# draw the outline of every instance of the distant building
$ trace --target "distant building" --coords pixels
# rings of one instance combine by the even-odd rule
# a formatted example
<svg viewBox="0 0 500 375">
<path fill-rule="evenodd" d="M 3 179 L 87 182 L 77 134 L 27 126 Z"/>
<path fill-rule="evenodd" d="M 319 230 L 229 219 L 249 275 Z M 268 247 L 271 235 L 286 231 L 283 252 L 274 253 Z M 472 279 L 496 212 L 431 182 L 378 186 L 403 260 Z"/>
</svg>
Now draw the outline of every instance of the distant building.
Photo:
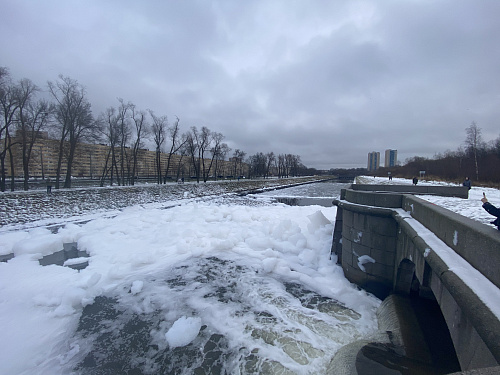
<svg viewBox="0 0 500 375">
<path fill-rule="evenodd" d="M 72 166 L 72 175 L 75 177 L 97 179 L 107 177 L 111 171 L 111 147 L 107 145 L 78 143 Z M 34 143 L 29 164 L 29 173 L 31 177 L 44 179 L 48 177 L 55 178 L 57 171 L 60 140 L 48 138 L 48 132 L 40 132 Z M 193 164 L 189 158 L 176 154 L 172 155 L 168 171 L 166 171 L 168 157 L 168 153 L 160 153 L 160 158 L 162 175 L 177 179 L 179 177 L 195 175 Z M 144 149 L 140 149 L 138 153 L 136 177 L 141 178 L 151 178 L 157 176 L 156 160 L 157 156 L 156 152 Z M 6 158 L 4 166 L 7 178 L 11 176 L 13 170 L 15 178 L 23 178 L 21 133 L 16 133 L 12 139 L 13 169 L 10 165 L 10 158 Z M 248 175 L 248 164 L 239 159 L 230 161 L 222 160 L 214 162 L 214 175 L 225 177 L 231 175 Z M 126 168 L 128 174 L 131 167 L 130 162 L 132 157 L 130 148 L 125 148 Z M 67 170 L 66 160 L 62 161 L 60 173 L 63 179 Z M 120 150 L 115 148 L 117 160 L 115 164 L 120 165 Z M 0 153 L 6 140 L 0 139 Z M 69 145 L 66 141 L 63 148 L 68 149 Z M 211 163 L 209 158 L 207 164 Z"/>
<path fill-rule="evenodd" d="M 380 166 L 380 152 L 376 152 L 375 151 L 368 153 L 368 162 L 367 167 L 368 171 L 373 171 L 377 170 Z"/>
<path fill-rule="evenodd" d="M 387 149 L 385 152 L 385 157 L 384 166 L 387 167 L 393 167 L 397 165 L 397 150 L 395 150 Z"/>
</svg>

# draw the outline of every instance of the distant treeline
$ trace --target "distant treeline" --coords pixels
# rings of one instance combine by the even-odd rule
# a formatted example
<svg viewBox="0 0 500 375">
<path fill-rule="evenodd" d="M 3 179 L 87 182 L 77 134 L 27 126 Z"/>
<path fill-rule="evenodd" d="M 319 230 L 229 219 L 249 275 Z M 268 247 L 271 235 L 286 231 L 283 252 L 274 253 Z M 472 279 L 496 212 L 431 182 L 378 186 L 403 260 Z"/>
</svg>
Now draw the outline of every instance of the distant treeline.
<svg viewBox="0 0 500 375">
<path fill-rule="evenodd" d="M 405 161 L 405 165 L 389 168 L 381 168 L 371 175 L 388 176 L 389 171 L 395 177 L 410 178 L 419 177 L 421 171 L 425 171 L 425 177 L 429 178 L 460 182 L 469 177 L 473 182 L 495 186 L 500 184 L 500 136 L 494 140 L 487 142 L 483 141 L 481 134 L 481 130 L 474 121 L 469 127 L 465 129 L 467 136 L 464 145 L 460 147 L 455 151 L 448 151 L 436 155 L 432 158 L 426 158 L 417 156 L 410 158 Z"/>
</svg>

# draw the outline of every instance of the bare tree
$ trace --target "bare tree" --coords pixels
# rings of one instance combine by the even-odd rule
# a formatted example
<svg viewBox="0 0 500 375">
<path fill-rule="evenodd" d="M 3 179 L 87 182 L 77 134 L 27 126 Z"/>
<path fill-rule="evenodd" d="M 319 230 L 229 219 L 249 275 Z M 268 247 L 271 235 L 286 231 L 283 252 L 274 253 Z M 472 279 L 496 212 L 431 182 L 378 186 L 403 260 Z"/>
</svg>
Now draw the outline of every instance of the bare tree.
<svg viewBox="0 0 500 375">
<path fill-rule="evenodd" d="M 19 108 L 17 89 L 11 82 L 7 68 L 0 67 L 0 110 L 1 114 L 0 125 L 0 137 L 3 141 L 3 145 L 0 149 L 0 168 L 1 172 L 0 185 L 0 190 L 3 192 L 6 188 L 6 177 L 5 160 L 8 154 L 11 160 L 11 190 L 14 191 L 14 170 L 12 152 L 11 130 L 14 123 L 16 114 Z"/>
<path fill-rule="evenodd" d="M 278 174 L 280 178 L 288 177 L 289 176 L 290 168 L 290 159 L 289 154 L 281 154 L 279 155 L 278 156 Z"/>
<path fill-rule="evenodd" d="M 142 142 L 143 138 L 149 131 L 148 126 L 146 119 L 146 112 L 136 110 L 135 104 L 131 108 L 132 114 L 132 118 L 134 122 L 135 128 L 135 139 L 133 143 L 133 159 L 131 184 L 134 185 L 135 181 L 139 151 L 142 146 Z"/>
<path fill-rule="evenodd" d="M 238 149 L 236 149 L 233 154 L 232 160 L 233 164 L 233 170 L 232 172 L 233 176 L 241 176 L 243 173 L 243 162 L 246 155 L 246 153 Z"/>
<path fill-rule="evenodd" d="M 194 170 L 197 181 L 199 184 L 200 176 L 200 171 L 199 148 L 199 138 L 200 138 L 198 130 L 194 125 L 186 135 L 186 150 L 188 154 L 191 158 L 191 162 Z"/>
<path fill-rule="evenodd" d="M 117 171 L 116 150 L 116 146 L 118 143 L 118 129 L 116 111 L 115 107 L 109 107 L 105 112 L 100 115 L 100 120 L 103 125 L 103 135 L 109 147 L 101 177 L 100 184 L 101 187 L 104 186 L 104 182 L 109 173 L 110 176 L 110 184 L 113 185 L 114 178 L 114 174 L 115 168 Z"/>
<path fill-rule="evenodd" d="M 202 127 L 201 132 L 195 127 L 193 126 L 186 136 L 186 141 L 193 168 L 195 173 L 196 178 L 198 183 L 200 182 L 200 176 L 203 176 L 204 181 L 206 181 L 205 176 L 208 176 L 209 172 L 209 169 L 205 161 L 205 156 L 210 147 L 211 141 L 211 134 L 210 130 L 206 127 Z"/>
<path fill-rule="evenodd" d="M 91 106 L 86 97 L 85 88 L 75 80 L 61 75 L 56 82 L 48 82 L 49 91 L 56 103 L 55 112 L 55 117 L 60 126 L 59 129 L 59 152 L 56 176 L 56 189 L 59 188 L 59 183 L 65 147 L 67 141 L 68 146 L 66 162 L 66 175 L 64 183 L 65 188 L 71 188 L 71 175 L 73 162 L 77 146 L 80 141 L 87 136 L 92 134 L 96 127 L 96 123 L 93 119 L 91 110 Z"/>
<path fill-rule="evenodd" d="M 148 110 L 152 119 L 152 132 L 153 138 L 155 145 L 155 163 L 157 182 L 160 185 L 162 181 L 161 176 L 162 175 L 161 168 L 161 152 L 165 139 L 165 133 L 168 123 L 167 116 L 156 116 L 152 110 Z"/>
<path fill-rule="evenodd" d="M 119 185 L 125 185 L 125 168 L 127 164 L 127 160 L 129 156 L 126 149 L 128 143 L 131 136 L 130 116 L 129 113 L 133 105 L 132 103 L 124 103 L 123 99 L 119 98 L 120 105 L 118 107 L 116 116 L 119 146 L 120 157 L 119 159 L 120 163 L 120 167 L 119 172 L 117 170 L 117 179 Z"/>
<path fill-rule="evenodd" d="M 266 156 L 261 152 L 258 153 L 249 157 L 248 162 L 250 170 L 249 171 L 249 175 L 258 177 L 261 176 L 265 176 L 266 170 Z"/>
<path fill-rule="evenodd" d="M 168 132 L 170 144 L 170 149 L 167 156 L 167 165 L 165 170 L 164 181 L 162 182 L 166 183 L 171 164 L 172 156 L 178 152 L 184 145 L 187 141 L 186 135 L 181 135 L 179 123 L 180 121 L 178 117 L 176 117 L 176 121 L 172 126 L 168 127 Z"/>
<path fill-rule="evenodd" d="M 18 96 L 19 109 L 17 117 L 17 134 L 20 139 L 20 144 L 23 169 L 23 186 L 24 190 L 28 190 L 30 173 L 29 168 L 33 147 L 37 139 L 40 139 L 40 132 L 47 124 L 51 108 L 47 101 L 41 100 L 35 103 L 33 97 L 40 89 L 28 79 L 24 79 L 19 82 Z"/>
<path fill-rule="evenodd" d="M 268 178 L 269 178 L 271 168 L 275 165 L 276 161 L 276 157 L 274 153 L 272 152 L 270 152 L 265 155 L 266 156 L 266 160 L 265 177 Z"/>
<path fill-rule="evenodd" d="M 189 155 L 190 154 L 189 150 L 189 146 L 188 139 L 189 138 L 188 133 L 186 133 L 181 136 L 187 141 L 184 142 L 182 146 L 179 150 L 179 159 L 177 167 L 176 178 L 177 181 L 182 175 L 182 179 L 183 178 L 186 171 L 185 168 L 185 164 L 183 161 L 184 157 Z"/>
<path fill-rule="evenodd" d="M 213 157 L 215 161 L 214 174 L 215 180 L 217 180 L 219 175 L 224 176 L 227 172 L 221 167 L 225 165 L 224 161 L 231 150 L 231 148 L 225 143 L 216 140 L 214 146 L 212 150 Z M 216 133 L 220 137 L 224 138 L 221 133 Z"/>
<path fill-rule="evenodd" d="M 482 139 L 481 132 L 481 127 L 480 129 L 474 121 L 473 121 L 469 127 L 465 129 L 467 134 L 465 142 L 466 148 L 469 153 L 472 154 L 475 166 L 476 180 L 479 180 L 478 155 L 478 150 L 484 146 Z"/>
<path fill-rule="evenodd" d="M 199 150 L 198 160 L 201 161 L 203 181 L 206 182 L 210 173 L 212 162 L 212 158 L 207 166 L 206 158 L 206 154 L 210 151 L 213 139 L 211 131 L 206 127 L 203 127 L 202 126 L 198 145 L 199 145 L 198 152 Z M 199 183 L 199 178 L 198 181 Z"/>
<path fill-rule="evenodd" d="M 213 171 L 215 177 L 215 181 L 217 179 L 218 163 L 219 161 L 224 160 L 225 156 L 229 151 L 227 144 L 223 143 L 224 137 L 221 133 L 211 132 L 210 136 L 209 144 L 210 148 L 211 158 L 208 168 L 204 172 L 204 183 L 209 179 L 210 171 Z"/>
</svg>

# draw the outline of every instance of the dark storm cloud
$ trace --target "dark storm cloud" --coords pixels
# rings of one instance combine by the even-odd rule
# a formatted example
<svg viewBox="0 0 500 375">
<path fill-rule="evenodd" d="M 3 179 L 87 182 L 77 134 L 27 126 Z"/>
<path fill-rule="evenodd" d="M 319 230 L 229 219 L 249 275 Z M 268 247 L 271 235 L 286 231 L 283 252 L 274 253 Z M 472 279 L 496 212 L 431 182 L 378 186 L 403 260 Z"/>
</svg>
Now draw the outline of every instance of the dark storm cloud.
<svg viewBox="0 0 500 375">
<path fill-rule="evenodd" d="M 432 156 L 436 153 L 457 149 L 465 138 L 465 129 L 474 120 L 482 128 L 485 141 L 498 137 L 500 48 L 496 39 L 500 32 L 500 3 L 494 0 L 476 1 L 336 1 L 258 1 L 236 2 L 224 0 L 204 1 L 49 1 L 7 0 L 0 5 L 0 48 L 4 51 L 0 65 L 9 67 L 14 79 L 28 77 L 41 86 L 61 74 L 72 77 L 85 85 L 96 114 L 110 106 L 116 106 L 118 97 L 172 118 L 178 116 L 185 131 L 191 126 L 206 126 L 225 135 L 230 147 L 242 149 L 249 154 L 272 151 L 299 154 L 306 165 L 321 168 L 344 166 L 365 166 L 367 152 L 396 148 L 401 161 L 410 156 Z"/>
</svg>

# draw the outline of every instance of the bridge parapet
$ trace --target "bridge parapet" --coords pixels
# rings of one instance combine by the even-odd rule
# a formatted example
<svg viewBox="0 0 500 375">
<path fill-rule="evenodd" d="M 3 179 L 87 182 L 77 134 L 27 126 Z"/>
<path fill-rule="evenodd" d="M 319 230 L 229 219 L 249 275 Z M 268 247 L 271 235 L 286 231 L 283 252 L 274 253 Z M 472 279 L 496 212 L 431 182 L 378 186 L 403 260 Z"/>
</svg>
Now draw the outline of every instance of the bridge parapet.
<svg viewBox="0 0 500 375">
<path fill-rule="evenodd" d="M 500 301 L 500 276 L 497 269 L 500 262 L 500 233 L 496 230 L 421 199 L 411 194 L 422 194 L 422 187 L 406 186 L 395 190 L 405 190 L 404 193 L 393 193 L 386 191 L 398 185 L 383 186 L 385 191 L 366 185 L 355 185 L 343 191 L 340 200 L 334 202 L 338 207 L 332 250 L 336 254 L 347 278 L 358 285 L 382 298 L 391 293 L 408 293 L 415 289 L 423 296 L 431 296 L 437 300 L 447 323 L 462 369 L 466 370 L 498 365 L 500 361 L 500 303 L 490 301 Z M 447 191 L 446 187 L 438 187 L 432 194 L 463 196 L 464 188 L 458 187 Z"/>
</svg>

